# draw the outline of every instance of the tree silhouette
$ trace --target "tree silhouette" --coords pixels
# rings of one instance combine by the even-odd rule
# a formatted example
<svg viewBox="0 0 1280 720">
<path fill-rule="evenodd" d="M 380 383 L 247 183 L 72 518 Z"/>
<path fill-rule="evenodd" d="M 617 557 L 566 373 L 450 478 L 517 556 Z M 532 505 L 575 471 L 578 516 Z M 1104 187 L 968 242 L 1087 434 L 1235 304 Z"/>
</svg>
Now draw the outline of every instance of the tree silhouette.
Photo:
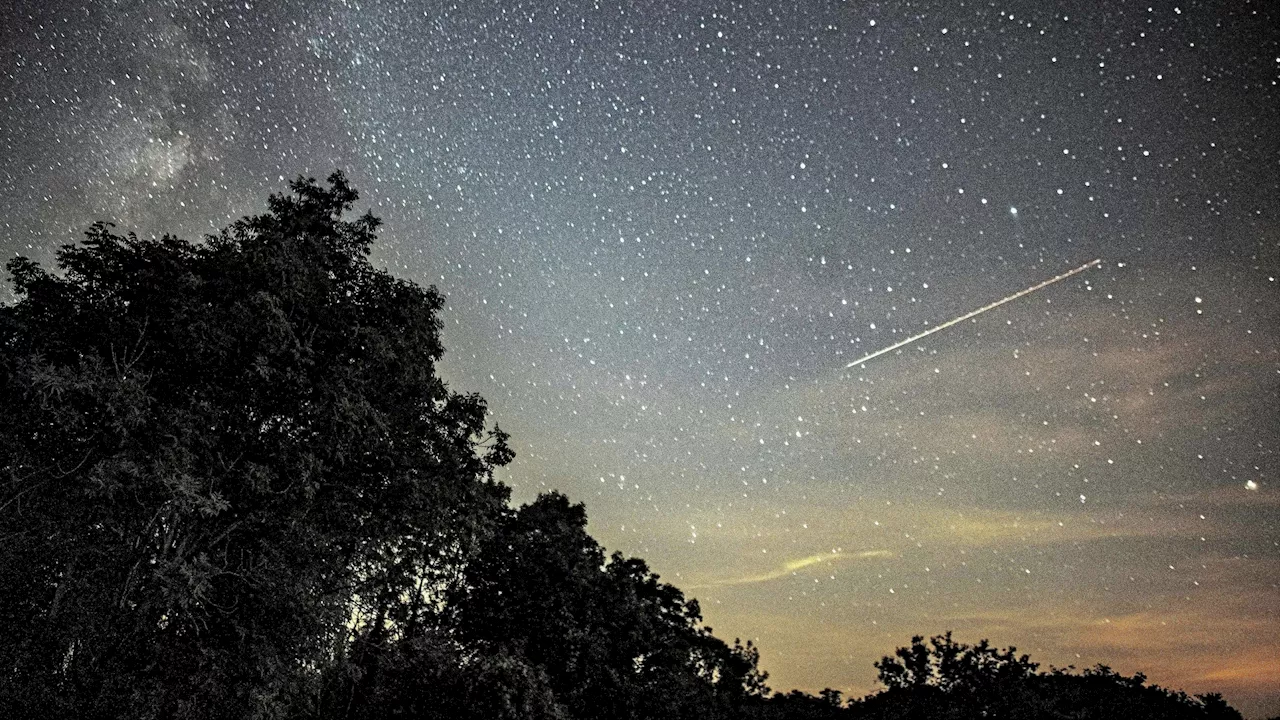
<svg viewBox="0 0 1280 720">
<path fill-rule="evenodd" d="M 1124 676 L 1101 664 L 1076 675 L 1070 668 L 1037 673 L 1038 665 L 1012 647 L 1000 651 L 984 640 L 973 646 L 954 641 L 950 632 L 931 638 L 927 643 L 917 635 L 909 646 L 898 648 L 894 655 L 875 663 L 887 691 L 850 704 L 852 718 L 954 718 L 997 717 L 1012 720 L 1038 720 L 1042 718 L 1074 718 L 1090 720 L 1124 717 L 1133 720 L 1223 719 L 1240 720 L 1240 715 L 1215 694 L 1193 698 L 1146 683 L 1145 675 Z"/>
<path fill-rule="evenodd" d="M 702 626 L 698 605 L 673 586 L 659 581 L 642 560 L 615 553 L 606 561 L 603 550 L 586 531 L 586 510 L 558 493 L 550 493 L 513 512 L 484 543 L 476 560 L 468 565 L 462 591 L 450 598 L 463 639 L 523 657 L 547 673 L 554 691 L 574 718 L 719 717 L 718 713 L 764 693 L 764 676 L 755 668 L 759 657 L 752 646 L 727 646 Z"/>
<path fill-rule="evenodd" d="M 269 716 L 314 691 L 315 671 L 341 642 L 353 613 L 378 614 L 434 570 L 441 558 L 468 546 L 476 519 L 505 502 L 506 489 L 490 480 L 490 470 L 511 457 L 501 432 L 484 433 L 485 405 L 478 396 L 451 394 L 433 371 L 439 355 L 439 295 L 375 269 L 366 260 L 378 221 L 370 215 L 343 220 L 357 196 L 337 172 L 326 187 L 300 178 L 288 195 L 271 196 L 268 214 L 242 220 L 203 243 L 115 235 L 107 224 L 94 225 L 81 245 L 62 248 L 57 276 L 20 257 L 7 263 L 19 302 L 0 310 L 0 574 L 0 618 L 21 634 L 0 646 L 0 700 L 10 706 L 88 716 Z"/>
</svg>

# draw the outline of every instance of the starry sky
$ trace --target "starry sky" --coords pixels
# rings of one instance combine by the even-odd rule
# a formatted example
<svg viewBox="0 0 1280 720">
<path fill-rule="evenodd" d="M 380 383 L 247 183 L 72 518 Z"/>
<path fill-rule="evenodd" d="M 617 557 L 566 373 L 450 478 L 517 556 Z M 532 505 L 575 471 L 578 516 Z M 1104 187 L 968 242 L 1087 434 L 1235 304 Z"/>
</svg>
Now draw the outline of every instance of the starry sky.
<svg viewBox="0 0 1280 720">
<path fill-rule="evenodd" d="M 145 235 L 169 232 L 195 239 L 263 206 L 291 178 L 343 169 L 384 225 L 374 262 L 446 293 L 444 375 L 455 389 L 481 392 L 519 455 L 503 475 L 521 502 L 553 488 L 587 504 L 593 534 L 608 547 L 646 558 L 658 573 L 699 599 L 718 636 L 756 639 L 774 689 L 873 691 L 873 661 L 917 635 L 954 629 L 961 640 L 1014 644 L 1045 664 L 1112 667 L 1193 692 L 1219 691 L 1249 715 L 1280 714 L 1280 301 L 1280 126 L 1280 9 L 1271 2 L 922 2 L 600 0 L 71 2 L 16 0 L 0 9 L 0 253 L 45 261 L 99 219 Z M 849 362 L 1095 259 L 1100 265 L 852 369 Z"/>
</svg>

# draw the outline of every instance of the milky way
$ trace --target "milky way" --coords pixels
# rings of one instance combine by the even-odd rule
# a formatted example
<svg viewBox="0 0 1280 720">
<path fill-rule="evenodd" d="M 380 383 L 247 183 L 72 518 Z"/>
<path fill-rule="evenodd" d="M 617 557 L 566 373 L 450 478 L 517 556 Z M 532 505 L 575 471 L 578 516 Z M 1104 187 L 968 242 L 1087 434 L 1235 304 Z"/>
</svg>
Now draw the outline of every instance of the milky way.
<svg viewBox="0 0 1280 720">
<path fill-rule="evenodd" d="M 0 251 L 47 261 L 95 220 L 115 221 L 121 230 L 197 237 L 261 208 L 291 178 L 343 169 L 384 224 L 375 262 L 446 293 L 444 374 L 454 388 L 482 393 L 519 454 L 505 477 L 521 501 L 554 487 L 587 504 L 594 534 L 609 547 L 645 557 L 661 575 L 698 597 L 718 635 L 759 639 L 774 688 L 872 690 L 875 659 L 916 635 L 954 629 L 962 640 L 1015 644 L 1045 663 L 1111 666 L 1191 691 L 1219 690 L 1248 713 L 1280 713 L 1280 488 L 1276 485 L 1280 381 L 1277 84 L 1280 80 L 1280 19 L 1270 3 L 643 2 L 240 2 L 9 3 L 0 13 Z M 913 342 L 884 362 L 845 366 L 981 304 L 1097 258 L 1102 265 L 954 329 Z"/>
</svg>

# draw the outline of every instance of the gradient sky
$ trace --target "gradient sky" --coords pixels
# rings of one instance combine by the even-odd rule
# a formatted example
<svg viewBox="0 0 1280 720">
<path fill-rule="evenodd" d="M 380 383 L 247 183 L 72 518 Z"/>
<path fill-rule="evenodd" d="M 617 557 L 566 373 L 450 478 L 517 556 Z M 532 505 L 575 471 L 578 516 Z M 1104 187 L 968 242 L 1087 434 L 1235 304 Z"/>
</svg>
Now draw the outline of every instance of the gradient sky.
<svg viewBox="0 0 1280 720">
<path fill-rule="evenodd" d="M 757 639 L 774 688 L 874 690 L 873 661 L 917 635 L 954 629 L 961 640 L 1014 644 L 1045 664 L 1112 667 L 1192 692 L 1219 691 L 1249 715 L 1280 714 L 1280 301 L 1280 122 L 1280 10 L 1271 2 L 932 2 L 418 1 L 58 2 L 19 0 L 0 9 L 0 255 L 25 254 L 43 262 L 97 219 L 146 235 L 168 231 L 193 239 L 262 208 L 292 177 L 344 170 L 385 225 L 375 262 L 447 294 L 444 374 L 455 389 L 481 392 L 519 454 L 504 476 L 522 501 L 553 488 L 587 504 L 593 534 L 610 548 L 645 557 L 662 576 L 697 597 L 717 635 Z M 850 361 L 1097 258 L 1099 266 L 853 369 Z"/>
</svg>

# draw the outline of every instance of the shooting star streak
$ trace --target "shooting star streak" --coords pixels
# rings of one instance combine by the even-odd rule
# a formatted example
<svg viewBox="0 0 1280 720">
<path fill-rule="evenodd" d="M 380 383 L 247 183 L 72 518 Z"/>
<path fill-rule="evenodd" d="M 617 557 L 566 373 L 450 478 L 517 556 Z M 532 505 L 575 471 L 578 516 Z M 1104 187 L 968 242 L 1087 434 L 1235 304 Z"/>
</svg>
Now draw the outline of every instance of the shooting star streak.
<svg viewBox="0 0 1280 720">
<path fill-rule="evenodd" d="M 1101 259 L 1099 258 L 1067 272 L 1061 274 L 977 309 L 964 315 L 946 322 L 887 347 L 872 353 L 848 364 L 845 368 L 850 368 L 865 363 L 870 360 L 969 319 L 1067 278 L 1082 272 L 1088 268 L 1100 265 Z"/>
</svg>

